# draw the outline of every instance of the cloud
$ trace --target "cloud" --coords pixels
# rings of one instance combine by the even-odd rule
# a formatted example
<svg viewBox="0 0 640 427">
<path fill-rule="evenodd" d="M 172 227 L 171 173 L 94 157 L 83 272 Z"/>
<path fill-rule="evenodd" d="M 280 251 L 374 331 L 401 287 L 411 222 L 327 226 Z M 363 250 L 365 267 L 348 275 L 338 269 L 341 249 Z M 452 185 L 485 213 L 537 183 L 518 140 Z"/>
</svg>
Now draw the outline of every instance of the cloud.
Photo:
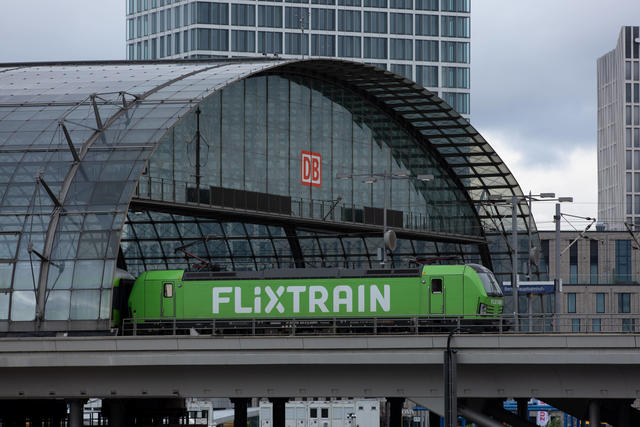
<svg viewBox="0 0 640 427">
<path fill-rule="evenodd" d="M 570 196 L 574 197 L 574 203 L 561 203 L 561 212 L 586 217 L 596 217 L 597 211 L 597 158 L 596 151 L 580 147 L 550 146 L 539 147 L 540 151 L 544 151 L 549 158 L 559 158 L 563 160 L 560 166 L 552 165 L 530 164 L 528 156 L 518 148 L 522 142 L 516 138 L 498 129 L 487 129 L 480 132 L 500 156 L 515 177 L 522 189 L 527 195 L 530 190 L 534 195 L 544 192 L 554 192 L 558 196 Z M 532 209 L 535 221 L 540 230 L 550 230 L 555 229 L 553 218 L 555 211 L 555 202 L 534 202 Z M 568 222 L 563 222 L 562 229 L 573 230 L 573 226 L 581 231 L 589 221 L 572 218 Z"/>
<path fill-rule="evenodd" d="M 619 0 L 614 3 L 598 0 L 521 0 L 517 1 L 484 0 L 473 3 L 472 21 L 471 123 L 478 128 L 500 129 L 519 138 L 518 149 L 527 155 L 528 163 L 535 166 L 551 164 L 555 167 L 564 167 L 565 157 L 552 157 L 548 151 L 539 148 L 564 146 L 562 154 L 572 151 L 573 147 L 596 150 L 597 103 L 596 82 L 596 62 L 598 58 L 614 48 L 622 25 L 638 25 L 637 19 L 640 15 L 640 2 L 636 0 Z"/>
</svg>

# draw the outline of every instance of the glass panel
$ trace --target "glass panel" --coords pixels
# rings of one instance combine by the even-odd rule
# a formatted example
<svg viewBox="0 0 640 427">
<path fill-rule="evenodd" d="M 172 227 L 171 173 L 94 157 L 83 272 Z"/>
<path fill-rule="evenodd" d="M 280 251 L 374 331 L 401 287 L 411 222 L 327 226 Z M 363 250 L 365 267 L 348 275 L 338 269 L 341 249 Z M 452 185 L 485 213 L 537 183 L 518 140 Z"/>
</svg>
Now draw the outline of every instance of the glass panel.
<svg viewBox="0 0 640 427">
<path fill-rule="evenodd" d="M 73 280 L 73 287 L 77 289 L 87 289 L 87 288 L 91 289 L 100 288 L 102 283 L 103 261 L 101 260 L 90 260 L 88 261 L 77 261 L 75 265 Z"/>
<path fill-rule="evenodd" d="M 35 320 L 35 313 L 36 301 L 35 292 L 31 291 L 14 291 L 12 295 L 11 314 L 11 320 L 16 321 L 31 321 Z"/>
<path fill-rule="evenodd" d="M 100 291 L 88 290 L 77 290 L 72 292 L 71 303 L 71 319 L 78 320 L 82 320 L 97 319 L 99 314 L 100 300 Z"/>
<path fill-rule="evenodd" d="M 10 293 L 6 292 L 0 292 L 0 319 L 8 319 L 9 313 L 9 309 Z"/>
<path fill-rule="evenodd" d="M 14 263 L 2 263 L 0 266 L 0 289 L 10 289 Z"/>
<path fill-rule="evenodd" d="M 66 320 L 69 318 L 70 298 L 70 291 L 51 291 L 48 296 L 45 309 L 45 320 Z"/>
</svg>

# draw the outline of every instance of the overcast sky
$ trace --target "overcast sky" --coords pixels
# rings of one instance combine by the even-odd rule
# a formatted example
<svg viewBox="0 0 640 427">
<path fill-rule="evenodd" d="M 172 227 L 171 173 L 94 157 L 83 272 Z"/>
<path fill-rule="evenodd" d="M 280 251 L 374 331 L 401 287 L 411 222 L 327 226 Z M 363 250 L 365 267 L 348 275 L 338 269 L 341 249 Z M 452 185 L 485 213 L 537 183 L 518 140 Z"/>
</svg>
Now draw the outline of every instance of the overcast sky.
<svg viewBox="0 0 640 427">
<path fill-rule="evenodd" d="M 615 47 L 621 25 L 640 25 L 640 0 L 472 0 L 471 25 L 472 29 L 471 110 L 472 123 L 489 142 L 508 165 L 525 192 L 551 192 L 574 197 L 575 203 L 563 206 L 563 212 L 595 217 L 597 209 L 596 132 L 596 59 Z M 125 59 L 125 0 L 21 0 L 4 2 L 0 22 L 0 62 L 58 60 Z M 533 210 L 540 229 L 552 228 L 553 203 L 536 203 Z"/>
</svg>

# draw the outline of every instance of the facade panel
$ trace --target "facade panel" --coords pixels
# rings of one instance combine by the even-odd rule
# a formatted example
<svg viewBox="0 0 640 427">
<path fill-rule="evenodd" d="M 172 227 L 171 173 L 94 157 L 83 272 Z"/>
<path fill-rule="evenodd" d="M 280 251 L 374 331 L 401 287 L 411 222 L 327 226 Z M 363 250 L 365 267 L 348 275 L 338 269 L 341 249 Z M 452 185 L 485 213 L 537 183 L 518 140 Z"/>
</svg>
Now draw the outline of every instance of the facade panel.
<svg viewBox="0 0 640 427">
<path fill-rule="evenodd" d="M 470 0 L 321 0 L 262 1 L 258 4 L 245 1 L 231 2 L 205 0 L 158 1 L 152 5 L 128 8 L 126 19 L 127 58 L 131 60 L 191 58 L 214 58 L 277 55 L 287 58 L 322 57 L 334 57 L 363 62 L 386 69 L 423 84 L 452 104 L 466 118 L 470 118 L 470 65 Z M 431 77 L 433 66 L 437 75 L 443 75 L 452 64 L 466 64 L 466 84 L 444 86 L 448 79 Z M 456 88 L 448 94 L 444 96 L 443 88 Z M 269 27 L 269 32 L 259 30 Z"/>
</svg>

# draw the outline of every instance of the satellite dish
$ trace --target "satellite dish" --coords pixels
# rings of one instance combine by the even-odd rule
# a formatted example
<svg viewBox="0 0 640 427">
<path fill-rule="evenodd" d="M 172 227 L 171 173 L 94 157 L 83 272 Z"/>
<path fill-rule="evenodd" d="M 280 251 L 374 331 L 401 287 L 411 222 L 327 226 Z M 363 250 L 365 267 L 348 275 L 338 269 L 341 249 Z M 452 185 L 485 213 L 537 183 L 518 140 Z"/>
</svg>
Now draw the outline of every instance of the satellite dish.
<svg viewBox="0 0 640 427">
<path fill-rule="evenodd" d="M 385 248 L 391 250 L 389 251 L 393 251 L 396 247 L 396 242 L 397 240 L 395 232 L 393 230 L 389 230 L 385 232 L 384 238 Z"/>
</svg>

